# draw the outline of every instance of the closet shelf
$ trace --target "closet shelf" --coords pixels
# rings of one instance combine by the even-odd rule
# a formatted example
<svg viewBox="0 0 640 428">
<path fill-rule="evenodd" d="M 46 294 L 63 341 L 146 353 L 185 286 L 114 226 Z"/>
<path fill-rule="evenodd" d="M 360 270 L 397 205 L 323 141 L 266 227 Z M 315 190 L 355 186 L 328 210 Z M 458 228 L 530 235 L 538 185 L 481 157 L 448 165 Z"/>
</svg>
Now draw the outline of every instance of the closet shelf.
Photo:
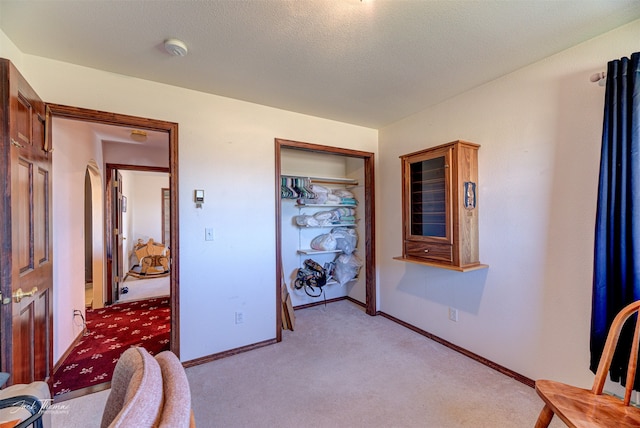
<svg viewBox="0 0 640 428">
<path fill-rule="evenodd" d="M 358 180 L 345 178 L 321 177 L 313 177 L 297 175 L 284 175 L 284 174 L 280 177 L 295 178 L 308 178 L 312 183 L 321 184 L 339 184 L 343 185 L 356 186 L 359 184 Z"/>
<path fill-rule="evenodd" d="M 319 208 L 326 207 L 330 208 L 333 207 L 344 207 L 357 208 L 357 205 L 351 204 L 296 204 L 296 207 L 302 208 L 306 207 L 315 208 L 321 207 Z"/>
<path fill-rule="evenodd" d="M 323 228 L 344 227 L 355 227 L 358 225 L 354 223 L 337 223 L 335 224 L 319 225 L 315 226 L 299 225 L 297 225 L 297 227 L 302 228 Z"/>
<path fill-rule="evenodd" d="M 339 250 L 325 250 L 305 249 L 299 249 L 296 251 L 300 254 L 312 255 L 315 254 L 325 254 L 336 253 L 340 253 L 343 251 Z"/>
<path fill-rule="evenodd" d="M 325 285 L 333 285 L 340 284 L 337 280 L 333 279 L 329 279 Z M 354 282 L 354 281 L 358 280 L 358 276 L 347 281 L 346 283 Z"/>
</svg>

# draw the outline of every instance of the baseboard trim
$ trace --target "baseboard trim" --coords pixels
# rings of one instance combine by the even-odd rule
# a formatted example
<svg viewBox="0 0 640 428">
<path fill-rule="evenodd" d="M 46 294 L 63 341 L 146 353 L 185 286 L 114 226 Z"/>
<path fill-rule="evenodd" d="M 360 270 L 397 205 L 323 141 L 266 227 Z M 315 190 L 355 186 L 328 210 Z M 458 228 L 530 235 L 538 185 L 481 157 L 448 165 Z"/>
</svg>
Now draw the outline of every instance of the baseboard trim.
<svg viewBox="0 0 640 428">
<path fill-rule="evenodd" d="M 183 362 L 182 365 L 186 368 L 195 366 L 228 357 L 253 350 L 266 346 L 278 343 L 275 338 L 264 341 L 241 347 L 210 355 Z"/>
<path fill-rule="evenodd" d="M 346 296 L 345 299 L 365 309 L 366 309 L 366 304 L 355 299 L 349 296 Z"/>
<path fill-rule="evenodd" d="M 417 333 L 443 345 L 468 357 L 513 379 L 533 388 L 535 387 L 535 381 L 503 366 L 487 359 L 466 349 L 459 346 L 410 324 L 378 310 L 377 314 L 397 323 Z"/>
<path fill-rule="evenodd" d="M 344 300 L 349 298 L 346 296 L 342 296 L 344 297 L 340 297 L 319 301 L 310 303 L 296 306 L 293 307 L 294 310 L 299 310 L 317 306 L 319 306 Z"/>
<path fill-rule="evenodd" d="M 82 339 L 84 336 L 85 329 L 83 329 L 73 341 L 54 366 L 52 375 L 56 373 L 60 368 L 64 362 L 71 353 L 76 346 Z"/>
</svg>

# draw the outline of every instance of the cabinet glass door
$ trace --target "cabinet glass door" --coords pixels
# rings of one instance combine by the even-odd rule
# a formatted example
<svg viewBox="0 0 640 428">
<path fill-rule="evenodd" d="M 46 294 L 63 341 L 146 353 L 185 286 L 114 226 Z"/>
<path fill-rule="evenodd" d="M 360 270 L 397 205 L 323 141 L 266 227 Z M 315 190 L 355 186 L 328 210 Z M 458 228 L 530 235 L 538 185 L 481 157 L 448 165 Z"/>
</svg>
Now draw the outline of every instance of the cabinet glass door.
<svg viewBox="0 0 640 428">
<path fill-rule="evenodd" d="M 447 238 L 446 170 L 447 166 L 445 156 L 439 156 L 410 164 L 410 235 Z"/>
</svg>

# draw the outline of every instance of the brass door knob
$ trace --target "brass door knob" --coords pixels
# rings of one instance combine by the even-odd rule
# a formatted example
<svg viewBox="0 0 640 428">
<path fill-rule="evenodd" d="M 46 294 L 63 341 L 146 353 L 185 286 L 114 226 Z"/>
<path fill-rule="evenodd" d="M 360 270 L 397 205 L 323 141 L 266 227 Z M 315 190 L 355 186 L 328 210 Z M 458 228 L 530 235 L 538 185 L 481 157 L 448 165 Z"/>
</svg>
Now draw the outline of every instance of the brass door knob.
<svg viewBox="0 0 640 428">
<path fill-rule="evenodd" d="M 16 303 L 18 303 L 25 297 L 32 297 L 38 291 L 38 287 L 33 287 L 31 291 L 27 292 L 23 292 L 21 288 L 14 292 L 12 296 L 15 300 Z"/>
</svg>

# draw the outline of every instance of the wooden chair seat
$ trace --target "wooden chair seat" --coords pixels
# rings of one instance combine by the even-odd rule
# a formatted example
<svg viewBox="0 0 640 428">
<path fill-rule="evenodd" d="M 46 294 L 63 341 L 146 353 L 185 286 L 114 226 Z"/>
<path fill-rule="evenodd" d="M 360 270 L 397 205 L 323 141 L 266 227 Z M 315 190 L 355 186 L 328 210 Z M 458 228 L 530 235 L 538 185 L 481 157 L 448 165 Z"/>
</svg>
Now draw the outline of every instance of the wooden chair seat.
<svg viewBox="0 0 640 428">
<path fill-rule="evenodd" d="M 535 428 L 547 428 L 555 413 L 567 426 L 584 428 L 607 427 L 615 428 L 624 427 L 640 427 L 640 409 L 631 405 L 630 400 L 638 363 L 638 355 L 640 347 L 640 323 L 635 315 L 640 311 L 640 300 L 628 305 L 619 312 L 611 324 L 596 373 L 593 385 L 590 390 L 576 387 L 551 380 L 538 380 L 535 385 L 536 391 L 545 403 L 536 423 Z M 627 321 L 635 323 L 634 332 L 628 361 L 625 394 L 623 399 L 602 393 L 622 329 Z"/>
<path fill-rule="evenodd" d="M 625 406 L 620 398 L 607 395 L 595 395 L 592 391 L 549 380 L 538 380 L 535 386 L 538 393 L 553 411 L 550 416 L 554 413 L 569 427 L 614 427 L 618 428 L 635 427 L 640 427 L 640 409 L 632 406 Z"/>
</svg>

